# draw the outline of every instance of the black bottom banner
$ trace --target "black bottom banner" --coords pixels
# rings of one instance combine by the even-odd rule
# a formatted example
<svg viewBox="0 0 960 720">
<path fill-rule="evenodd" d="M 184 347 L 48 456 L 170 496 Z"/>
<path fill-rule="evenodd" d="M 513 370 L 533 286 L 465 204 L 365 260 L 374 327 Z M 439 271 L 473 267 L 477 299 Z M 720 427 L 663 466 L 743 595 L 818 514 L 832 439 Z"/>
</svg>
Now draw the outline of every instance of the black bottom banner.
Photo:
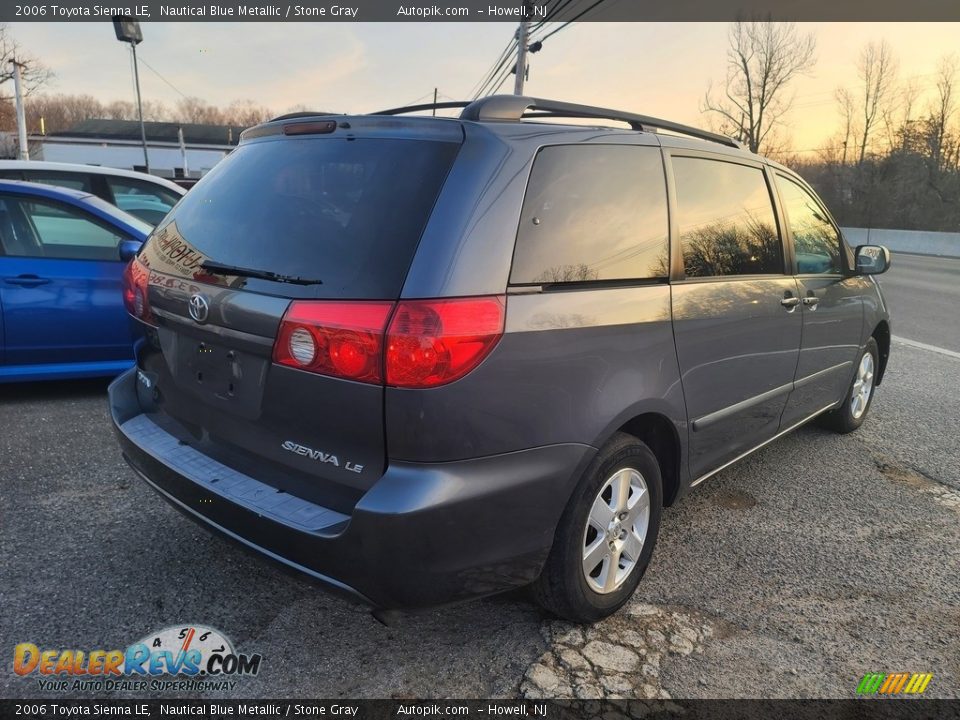
<svg viewBox="0 0 960 720">
<path fill-rule="evenodd" d="M 865 720 L 880 719 L 939 720 L 960 717 L 960 700 L 905 700 L 868 699 L 856 700 L 660 700 L 656 701 L 576 700 L 288 700 L 115 700 L 109 699 L 45 700 L 0 700 L 0 719 L 14 719 L 105 717 L 161 718 L 306 718 L 326 720 L 406 720 L 420 718 L 443 720 L 450 718 L 519 718 L 523 720 L 619 720 L 629 718 L 704 720 L 767 720 Z"/>
</svg>

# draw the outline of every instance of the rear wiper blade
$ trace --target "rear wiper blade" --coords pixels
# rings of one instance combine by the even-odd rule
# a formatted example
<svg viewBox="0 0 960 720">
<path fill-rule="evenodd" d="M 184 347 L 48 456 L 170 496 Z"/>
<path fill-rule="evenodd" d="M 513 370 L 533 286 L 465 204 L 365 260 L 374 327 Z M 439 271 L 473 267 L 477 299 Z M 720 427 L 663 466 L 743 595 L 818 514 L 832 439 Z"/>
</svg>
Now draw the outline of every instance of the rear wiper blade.
<svg viewBox="0 0 960 720">
<path fill-rule="evenodd" d="M 322 284 L 321 280 L 281 274 L 268 271 L 229 265 L 212 261 L 205 261 L 199 266 L 204 269 L 215 273 L 229 275 L 262 279 L 278 282 L 302 285 L 315 285 Z"/>
</svg>

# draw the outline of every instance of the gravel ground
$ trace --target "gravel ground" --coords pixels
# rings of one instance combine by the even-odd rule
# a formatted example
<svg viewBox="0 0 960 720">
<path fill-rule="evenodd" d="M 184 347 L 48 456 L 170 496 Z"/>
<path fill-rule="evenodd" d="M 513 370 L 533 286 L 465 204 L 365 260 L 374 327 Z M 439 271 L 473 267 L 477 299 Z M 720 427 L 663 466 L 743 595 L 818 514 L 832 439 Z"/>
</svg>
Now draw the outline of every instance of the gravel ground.
<svg viewBox="0 0 960 720">
<path fill-rule="evenodd" d="M 865 671 L 933 671 L 927 696 L 960 698 L 960 466 L 956 444 L 960 359 L 896 344 L 890 369 L 864 428 L 847 438 L 806 426 L 711 479 L 665 514 L 659 547 L 634 602 L 622 613 L 585 631 L 547 618 L 519 593 L 409 616 L 393 627 L 382 627 L 361 608 L 333 598 L 202 531 L 159 500 L 122 462 L 108 426 L 104 382 L 90 382 L 4 387 L 0 415 L 0 634 L 6 672 L 0 673 L 0 697 L 37 697 L 37 681 L 12 674 L 12 646 L 27 641 L 58 648 L 116 648 L 170 624 L 201 623 L 221 629 L 241 651 L 264 654 L 262 674 L 217 697 L 489 697 L 578 695 L 588 697 L 850 697 Z"/>
</svg>

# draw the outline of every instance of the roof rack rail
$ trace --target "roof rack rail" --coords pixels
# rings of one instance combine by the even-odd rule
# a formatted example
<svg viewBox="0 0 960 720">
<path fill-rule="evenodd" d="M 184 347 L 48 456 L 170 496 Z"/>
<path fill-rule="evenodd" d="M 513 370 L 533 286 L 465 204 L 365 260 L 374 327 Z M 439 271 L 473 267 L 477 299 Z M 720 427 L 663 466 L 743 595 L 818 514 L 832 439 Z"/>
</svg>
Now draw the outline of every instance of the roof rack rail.
<svg viewBox="0 0 960 720">
<path fill-rule="evenodd" d="M 472 103 L 468 101 L 452 101 L 450 102 L 444 102 L 415 105 L 393 108 L 370 113 L 368 114 L 377 115 L 399 115 L 430 110 L 464 108 Z"/>
<path fill-rule="evenodd" d="M 515 95 L 491 95 L 466 105 L 460 115 L 460 119 L 475 121 L 518 121 L 522 119 L 549 118 L 593 118 L 626 122 L 633 130 L 664 130 L 722 144 L 743 150 L 744 145 L 736 139 L 717 133 L 653 117 L 611 109 Z"/>
</svg>

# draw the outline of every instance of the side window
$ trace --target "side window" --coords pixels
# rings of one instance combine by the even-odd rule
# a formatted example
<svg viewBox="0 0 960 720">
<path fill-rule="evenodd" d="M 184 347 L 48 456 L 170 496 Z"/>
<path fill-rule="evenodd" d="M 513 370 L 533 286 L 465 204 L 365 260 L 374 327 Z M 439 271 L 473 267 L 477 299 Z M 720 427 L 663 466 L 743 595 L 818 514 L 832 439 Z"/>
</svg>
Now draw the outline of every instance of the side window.
<svg viewBox="0 0 960 720">
<path fill-rule="evenodd" d="M 678 224 L 685 274 L 687 278 L 737 275 L 780 274 L 784 272 L 783 251 L 768 186 L 762 169 L 719 160 L 675 156 L 672 161 L 676 187 Z"/>
<path fill-rule="evenodd" d="M 106 179 L 114 198 L 114 204 L 121 209 L 153 225 L 157 225 L 175 204 L 179 200 L 179 196 L 167 189 L 152 183 L 131 178 L 113 177 L 108 176 Z"/>
<path fill-rule="evenodd" d="M 0 200 L 0 238 L 6 255 L 63 259 L 96 260 L 118 260 L 117 246 L 123 236 L 88 217 L 79 210 L 68 205 L 52 201 L 21 197 L 15 198 L 6 197 Z"/>
<path fill-rule="evenodd" d="M 841 240 L 838 231 L 823 211 L 822 207 L 806 189 L 789 178 L 778 175 L 777 182 L 785 213 L 793 238 L 797 264 L 797 273 L 802 274 L 840 274 L 842 270 L 840 254 L 841 248 Z"/>
<path fill-rule="evenodd" d="M 546 147 L 539 152 L 534 162 L 522 209 L 510 281 L 515 284 L 542 284 L 592 281 L 666 278 L 669 274 L 668 229 L 666 189 L 660 149 L 651 147 L 596 145 Z"/>
<path fill-rule="evenodd" d="M 23 170 L 24 180 L 31 182 L 57 186 L 85 192 L 92 193 L 92 183 L 89 175 L 79 172 L 55 172 L 39 170 Z"/>
</svg>

